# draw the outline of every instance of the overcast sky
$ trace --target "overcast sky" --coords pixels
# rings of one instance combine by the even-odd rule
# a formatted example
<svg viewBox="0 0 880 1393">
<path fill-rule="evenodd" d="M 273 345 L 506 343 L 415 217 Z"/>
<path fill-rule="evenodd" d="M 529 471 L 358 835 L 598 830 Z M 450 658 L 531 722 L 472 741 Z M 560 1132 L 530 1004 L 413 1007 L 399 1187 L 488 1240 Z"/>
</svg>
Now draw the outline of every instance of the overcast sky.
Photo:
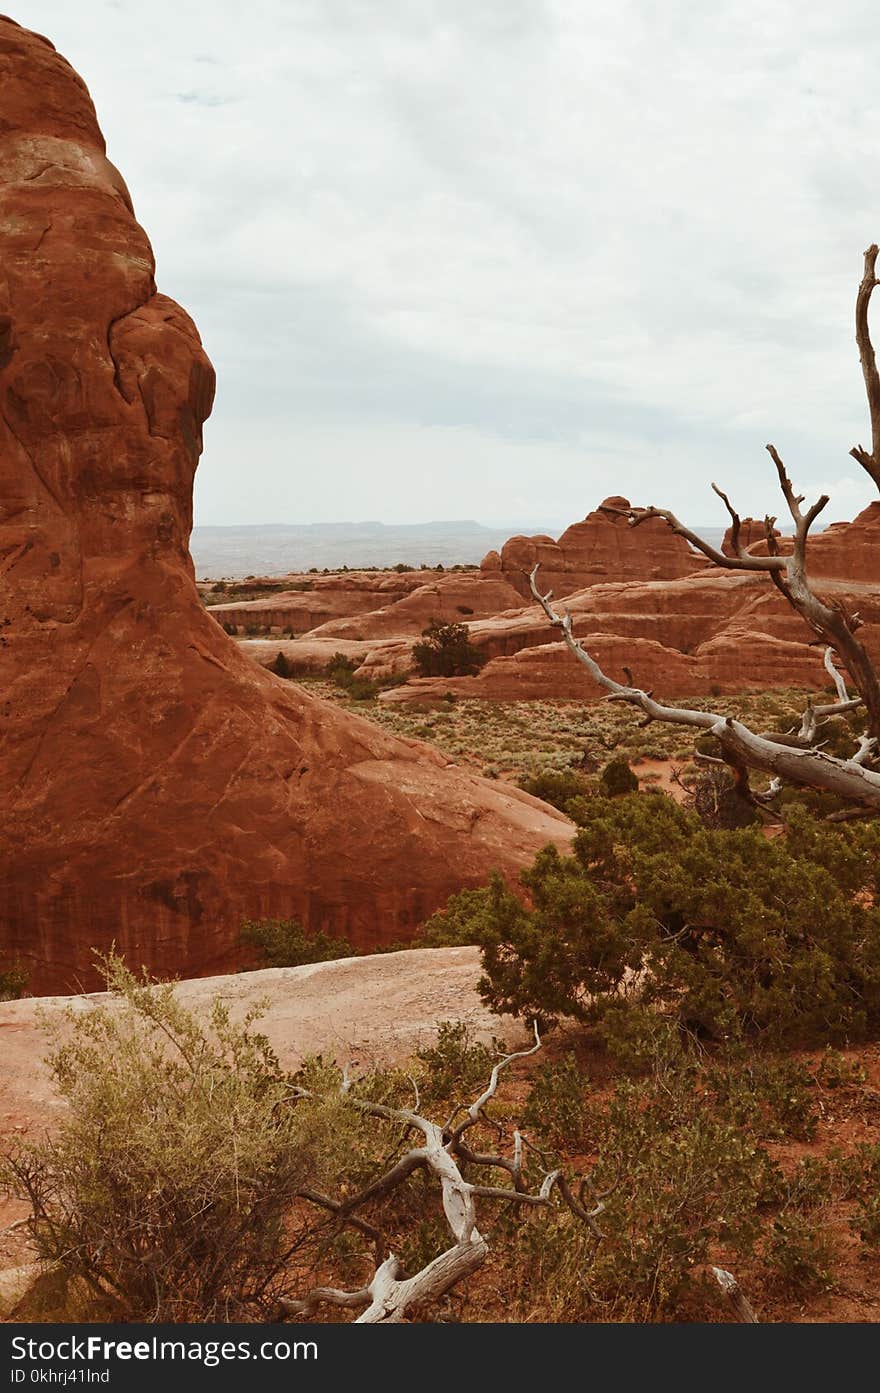
<svg viewBox="0 0 880 1393">
<path fill-rule="evenodd" d="M 156 252 L 158 285 L 192 313 L 219 376 L 196 492 L 197 523 L 473 519 L 495 524 L 558 525 L 581 517 L 608 493 L 674 506 L 692 523 L 724 522 L 708 480 L 726 485 L 744 514 L 780 511 L 764 443 L 776 444 L 803 493 L 832 492 L 828 519 L 850 517 L 872 494 L 847 450 L 869 434 L 851 316 L 865 245 L 880 238 L 880 27 L 874 0 L 488 0 L 6 0 L 14 19 L 49 36 L 89 83 L 112 159 L 122 171 Z"/>
</svg>

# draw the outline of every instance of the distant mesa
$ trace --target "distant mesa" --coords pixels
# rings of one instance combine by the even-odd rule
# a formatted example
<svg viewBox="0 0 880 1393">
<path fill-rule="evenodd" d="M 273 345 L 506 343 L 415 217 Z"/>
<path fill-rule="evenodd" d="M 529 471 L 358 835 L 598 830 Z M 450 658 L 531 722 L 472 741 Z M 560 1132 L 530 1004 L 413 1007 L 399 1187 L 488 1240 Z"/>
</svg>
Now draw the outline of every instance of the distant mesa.
<svg viewBox="0 0 880 1393">
<path fill-rule="evenodd" d="M 190 546 L 199 577 L 243 577 L 259 571 L 262 575 L 340 568 L 385 567 L 399 562 L 413 566 L 476 565 L 485 550 L 503 545 L 510 530 L 484 526 L 471 520 L 411 524 L 357 523 L 268 524 L 263 526 L 194 527 Z"/>
<path fill-rule="evenodd" d="M 460 772 L 424 745 L 397 739 L 282 682 L 254 664 L 200 604 L 189 554 L 193 479 L 214 394 L 214 372 L 190 317 L 155 288 L 153 250 L 134 217 L 126 183 L 108 159 L 86 86 L 48 41 L 0 18 L 0 469 L 2 473 L 0 678 L 5 722 L 0 760 L 0 959 L 21 958 L 38 993 L 93 986 L 92 950 L 116 945 L 133 962 L 165 975 L 222 972 L 236 965 L 241 918 L 289 914 L 370 947 L 404 938 L 457 887 L 483 882 L 493 865 L 513 873 L 546 841 L 568 842 L 571 825 L 543 803 Z"/>
</svg>

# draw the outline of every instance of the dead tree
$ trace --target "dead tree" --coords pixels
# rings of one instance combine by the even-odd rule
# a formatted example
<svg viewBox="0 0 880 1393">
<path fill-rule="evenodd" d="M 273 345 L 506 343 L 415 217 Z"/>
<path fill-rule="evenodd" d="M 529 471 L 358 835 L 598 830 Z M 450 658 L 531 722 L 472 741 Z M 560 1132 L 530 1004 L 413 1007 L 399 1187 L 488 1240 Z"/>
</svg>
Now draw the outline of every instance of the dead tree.
<svg viewBox="0 0 880 1393">
<path fill-rule="evenodd" d="M 375 1239 L 380 1250 L 373 1277 L 363 1287 L 350 1291 L 329 1287 L 316 1287 L 300 1300 L 283 1300 L 283 1315 L 309 1319 L 323 1304 L 360 1312 L 355 1323 L 400 1323 L 413 1308 L 432 1304 L 484 1264 L 490 1248 L 477 1223 L 477 1200 L 500 1202 L 513 1206 L 546 1207 L 552 1204 L 554 1189 L 576 1218 L 585 1224 L 598 1246 L 603 1236 L 597 1222 L 609 1191 L 599 1192 L 588 1177 L 581 1180 L 576 1194 L 560 1168 L 547 1171 L 538 1191 L 529 1190 L 524 1177 L 524 1136 L 515 1130 L 512 1155 L 490 1154 L 472 1148 L 468 1134 L 484 1117 L 484 1109 L 496 1092 L 501 1071 L 514 1060 L 531 1055 L 541 1047 L 536 1027 L 533 1047 L 507 1055 L 494 1064 L 486 1090 L 467 1108 L 458 1108 L 444 1126 L 421 1115 L 417 1088 L 415 1109 L 397 1108 L 348 1096 L 351 1105 L 365 1115 L 402 1124 L 406 1130 L 422 1135 L 422 1143 L 406 1151 L 386 1172 L 354 1196 L 340 1201 L 305 1191 L 302 1197 L 332 1211 L 340 1222 L 346 1222 Z M 391 1194 L 419 1169 L 430 1173 L 438 1184 L 451 1244 L 417 1272 L 407 1276 L 395 1254 L 381 1257 L 381 1234 L 358 1215 L 370 1203 Z M 505 1172 L 511 1180 L 508 1185 L 478 1184 L 467 1179 L 462 1168 Z M 294 1098 L 312 1098 L 309 1090 L 296 1089 Z"/>
<path fill-rule="evenodd" d="M 685 526 L 668 508 L 632 508 L 623 512 L 632 527 L 658 517 L 719 568 L 765 574 L 825 648 L 825 665 L 835 684 L 837 701 L 806 706 L 799 729 L 788 734 L 758 733 L 723 712 L 677 708 L 656 701 L 652 694 L 636 687 L 627 671 L 628 685 L 621 684 L 606 674 L 573 633 L 570 613 L 559 614 L 552 606 L 553 592 L 540 593 L 537 566 L 530 575 L 531 592 L 553 625 L 559 628 L 570 651 L 609 694 L 608 699 L 638 707 L 647 720 L 685 725 L 717 739 L 721 756 L 733 773 L 740 791 L 756 801 L 766 802 L 778 792 L 784 782 L 826 791 L 864 811 L 880 813 L 880 678 L 872 660 L 856 635 L 862 621 L 841 604 L 818 593 L 808 574 L 808 543 L 811 526 L 830 500 L 825 494 L 804 511 L 804 497 L 796 493 L 776 447 L 767 446 L 794 529 L 790 551 L 783 554 L 774 531 L 775 517 L 764 518 L 766 556 L 741 547 L 741 519 L 726 493 L 713 483 L 731 518 L 732 555 L 726 555 Z M 864 253 L 864 270 L 856 301 L 856 334 L 867 395 L 871 427 L 871 451 L 857 445 L 849 452 L 880 488 L 880 381 L 869 329 L 868 310 L 876 278 L 877 244 Z M 831 717 L 862 709 L 868 726 L 848 758 L 834 757 L 822 748 L 822 728 Z M 750 789 L 749 773 L 755 769 L 771 775 L 770 787 L 761 794 Z"/>
</svg>

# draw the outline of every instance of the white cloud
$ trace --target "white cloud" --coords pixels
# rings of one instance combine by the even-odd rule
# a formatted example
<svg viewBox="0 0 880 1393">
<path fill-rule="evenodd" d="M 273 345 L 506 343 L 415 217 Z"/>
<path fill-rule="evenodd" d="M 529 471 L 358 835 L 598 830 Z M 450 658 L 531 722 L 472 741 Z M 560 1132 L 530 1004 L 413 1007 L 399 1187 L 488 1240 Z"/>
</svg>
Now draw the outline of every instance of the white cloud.
<svg viewBox="0 0 880 1393">
<path fill-rule="evenodd" d="M 867 1 L 729 0 L 659 6 L 640 0 L 284 0 L 89 4 L 90 22 L 66 0 L 21 0 L 14 17 L 49 35 L 89 82 L 106 135 L 157 252 L 160 285 L 193 313 L 218 368 L 219 394 L 197 492 L 199 521 L 286 519 L 294 522 L 348 515 L 369 481 L 370 515 L 401 521 L 440 515 L 508 519 L 519 497 L 524 520 L 581 515 L 608 492 L 673 503 L 696 521 L 723 520 L 707 481 L 720 474 L 745 514 L 779 510 L 762 445 L 772 438 L 806 492 L 811 478 L 836 479 L 831 515 L 845 516 L 866 494 L 847 449 L 865 432 L 865 412 L 850 320 L 863 247 L 880 234 L 876 165 L 880 31 Z"/>
</svg>

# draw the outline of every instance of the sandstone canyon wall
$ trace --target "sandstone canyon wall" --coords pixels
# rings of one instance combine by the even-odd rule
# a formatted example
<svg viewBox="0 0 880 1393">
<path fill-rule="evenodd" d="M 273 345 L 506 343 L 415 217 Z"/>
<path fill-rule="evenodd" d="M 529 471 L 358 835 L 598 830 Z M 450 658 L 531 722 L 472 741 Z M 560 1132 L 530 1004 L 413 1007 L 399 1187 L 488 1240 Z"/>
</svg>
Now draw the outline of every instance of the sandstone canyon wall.
<svg viewBox="0 0 880 1393">
<path fill-rule="evenodd" d="M 188 552 L 193 478 L 214 393 L 214 372 L 188 314 L 156 290 L 153 255 L 122 178 L 109 161 L 86 86 L 49 42 L 2 18 L 0 25 L 0 681 L 3 695 L 0 753 L 0 960 L 18 957 L 30 968 L 37 992 L 95 985 L 90 950 L 116 944 L 133 963 L 184 976 L 225 970 L 235 964 L 242 916 L 293 915 L 369 946 L 401 938 L 459 886 L 481 882 L 494 864 L 511 872 L 547 840 L 567 841 L 570 825 L 543 804 L 449 768 L 444 758 L 313 699 L 253 665 L 199 603 Z"/>
</svg>

